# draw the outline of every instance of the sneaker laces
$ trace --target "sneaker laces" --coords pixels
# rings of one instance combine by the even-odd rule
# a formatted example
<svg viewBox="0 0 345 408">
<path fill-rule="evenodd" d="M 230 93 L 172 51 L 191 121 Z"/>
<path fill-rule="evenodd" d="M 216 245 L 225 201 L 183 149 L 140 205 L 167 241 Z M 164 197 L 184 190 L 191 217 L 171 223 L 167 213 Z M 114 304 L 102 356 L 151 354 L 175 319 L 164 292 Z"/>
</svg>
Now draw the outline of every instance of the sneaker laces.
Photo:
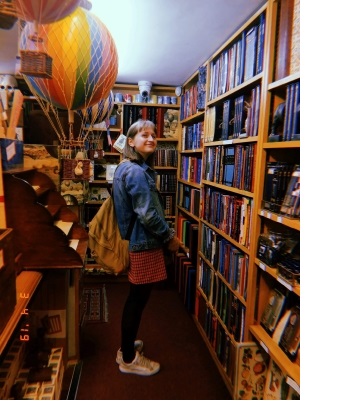
<svg viewBox="0 0 345 408">
<path fill-rule="evenodd" d="M 139 356 L 136 363 L 138 365 L 151 369 L 151 360 L 146 357 L 142 354 L 139 354 Z"/>
</svg>

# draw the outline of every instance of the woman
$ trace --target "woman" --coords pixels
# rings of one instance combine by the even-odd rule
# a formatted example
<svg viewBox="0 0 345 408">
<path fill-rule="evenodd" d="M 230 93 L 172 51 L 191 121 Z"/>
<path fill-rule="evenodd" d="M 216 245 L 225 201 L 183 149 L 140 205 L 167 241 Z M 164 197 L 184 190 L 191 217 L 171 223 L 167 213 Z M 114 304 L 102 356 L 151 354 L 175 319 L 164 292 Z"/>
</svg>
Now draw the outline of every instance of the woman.
<svg viewBox="0 0 345 408">
<path fill-rule="evenodd" d="M 130 265 L 128 273 L 128 278 L 130 285 L 129 294 L 124 306 L 121 327 L 122 334 L 121 341 L 121 347 L 118 351 L 116 360 L 121 372 L 148 376 L 157 373 L 160 368 L 159 363 L 150 360 L 142 354 L 143 342 L 136 339 L 143 311 L 155 282 L 166 280 L 167 276 L 164 259 L 164 246 L 171 252 L 177 252 L 181 242 L 176 236 L 175 231 L 169 227 L 165 219 L 163 202 L 155 183 L 155 173 L 153 169 L 154 155 L 157 145 L 155 126 L 153 122 L 145 120 L 140 120 L 131 125 L 128 131 L 126 143 L 123 151 L 124 161 L 120 163 L 115 172 L 113 182 L 113 194 L 119 227 L 122 237 L 126 236 L 129 226 L 133 225 L 129 245 Z"/>
</svg>

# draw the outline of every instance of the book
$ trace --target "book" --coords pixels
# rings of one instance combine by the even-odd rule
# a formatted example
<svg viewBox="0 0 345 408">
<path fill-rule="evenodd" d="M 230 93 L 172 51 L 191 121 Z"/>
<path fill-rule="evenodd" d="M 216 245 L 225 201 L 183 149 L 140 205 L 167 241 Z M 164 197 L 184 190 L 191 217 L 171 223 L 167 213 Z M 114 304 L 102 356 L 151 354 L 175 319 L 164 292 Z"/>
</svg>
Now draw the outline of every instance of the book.
<svg viewBox="0 0 345 408">
<path fill-rule="evenodd" d="M 300 306 L 293 306 L 290 311 L 290 314 L 286 325 L 282 333 L 279 343 L 279 345 L 281 348 L 290 359 L 293 360 L 297 357 L 297 353 L 300 345 Z"/>
<path fill-rule="evenodd" d="M 280 208 L 280 212 L 288 216 L 295 217 L 299 217 L 300 213 L 300 165 L 296 164 L 293 169 L 291 175 L 286 191 L 282 204 Z"/>
<path fill-rule="evenodd" d="M 286 381 L 284 375 L 284 374 L 280 368 L 273 359 L 270 359 L 268 366 L 266 377 L 266 381 L 264 389 L 264 400 L 286 400 L 286 395 L 284 398 L 285 391 L 284 393 Z"/>
<path fill-rule="evenodd" d="M 231 145 L 225 147 L 225 150 L 223 158 L 223 179 L 222 183 L 227 186 L 233 186 L 233 181 L 235 162 L 235 147 Z"/>
<path fill-rule="evenodd" d="M 290 140 L 299 140 L 300 138 L 300 82 L 295 83 L 295 93 L 293 106 L 292 111 L 292 120 L 291 131 Z"/>
<path fill-rule="evenodd" d="M 258 26 L 256 25 L 251 28 L 245 33 L 245 54 L 244 65 L 245 63 L 244 70 L 244 81 L 246 81 L 253 77 L 255 74 L 256 67 L 255 66 L 256 61 L 257 45 L 257 38 Z"/>
<path fill-rule="evenodd" d="M 294 5 L 292 21 L 292 27 L 290 53 L 290 75 L 300 71 L 300 0 L 294 0 Z"/>
<path fill-rule="evenodd" d="M 195 295 L 196 275 L 196 271 L 195 266 L 190 264 L 186 264 L 185 283 L 184 303 L 189 313 L 194 313 L 195 299 Z"/>
<path fill-rule="evenodd" d="M 263 205 L 264 208 L 275 212 L 279 212 L 282 202 L 283 202 L 287 186 L 286 180 L 289 180 L 291 173 L 291 167 L 288 163 L 282 162 L 268 162 L 266 165 L 266 169 L 264 189 L 263 200 L 264 200 Z"/>
<path fill-rule="evenodd" d="M 257 46 L 256 65 L 256 74 L 262 73 L 263 67 L 264 45 L 265 36 L 265 32 L 266 20 L 265 13 L 262 13 L 260 16 L 258 32 L 258 42 Z"/>
<path fill-rule="evenodd" d="M 223 106 L 222 126 L 222 133 L 221 140 L 227 140 L 229 135 L 232 134 L 230 123 L 231 105 L 231 101 L 232 100 L 228 99 L 224 101 Z"/>
<path fill-rule="evenodd" d="M 287 86 L 287 93 L 285 105 L 285 114 L 284 123 L 283 140 L 287 141 L 291 140 L 292 128 L 292 124 L 294 115 L 293 112 L 295 96 L 295 89 L 296 85 L 297 84 L 293 83 Z"/>
<path fill-rule="evenodd" d="M 281 315 L 284 305 L 286 299 L 285 295 L 275 288 L 273 288 L 270 292 L 266 306 L 261 316 L 260 323 L 269 333 L 273 333 L 275 329 Z"/>
<path fill-rule="evenodd" d="M 245 342 L 233 346 L 235 350 L 235 354 L 233 364 L 236 368 L 231 377 L 234 387 L 234 399 L 243 400 L 262 400 L 264 397 L 264 391 L 269 363 L 268 360 L 268 355 L 254 342 Z"/>
<path fill-rule="evenodd" d="M 281 79 L 289 75 L 290 65 L 290 56 L 292 28 L 292 23 L 294 4 L 294 0 L 280 0 L 280 12 L 279 19 L 278 36 L 276 54 L 276 65 L 275 80 Z"/>
</svg>

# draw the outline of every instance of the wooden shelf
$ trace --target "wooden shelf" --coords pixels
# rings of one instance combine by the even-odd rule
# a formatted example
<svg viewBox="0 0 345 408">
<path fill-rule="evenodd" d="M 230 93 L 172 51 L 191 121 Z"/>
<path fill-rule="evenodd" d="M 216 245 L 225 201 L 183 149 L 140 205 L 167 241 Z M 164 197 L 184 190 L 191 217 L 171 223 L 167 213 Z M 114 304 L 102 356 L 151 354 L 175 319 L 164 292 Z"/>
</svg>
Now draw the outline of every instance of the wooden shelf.
<svg viewBox="0 0 345 408">
<path fill-rule="evenodd" d="M 295 219 L 283 216 L 284 215 L 274 213 L 268 210 L 262 209 L 259 210 L 259 215 L 266 218 L 271 220 L 289 227 L 298 231 L 300 230 L 300 219 Z"/>
<path fill-rule="evenodd" d="M 17 276 L 16 281 L 16 288 L 17 296 L 16 305 L 13 313 L 10 319 L 1 334 L 0 339 L 0 356 L 6 347 L 9 340 L 17 326 L 21 318 L 23 312 L 27 307 L 42 277 L 42 274 L 36 271 L 23 271 Z"/>
<path fill-rule="evenodd" d="M 259 259 L 255 259 L 255 264 L 262 270 L 270 275 L 280 283 L 286 288 L 297 295 L 300 296 L 300 285 L 293 286 L 278 275 L 278 269 L 269 266 L 264 263 Z"/>
</svg>

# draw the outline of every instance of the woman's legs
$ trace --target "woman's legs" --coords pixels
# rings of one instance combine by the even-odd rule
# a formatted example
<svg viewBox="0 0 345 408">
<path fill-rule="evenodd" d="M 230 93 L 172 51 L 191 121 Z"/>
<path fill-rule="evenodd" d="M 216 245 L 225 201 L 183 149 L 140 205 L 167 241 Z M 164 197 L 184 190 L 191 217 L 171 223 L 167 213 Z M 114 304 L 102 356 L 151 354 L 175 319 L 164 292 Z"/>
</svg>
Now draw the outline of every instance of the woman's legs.
<svg viewBox="0 0 345 408">
<path fill-rule="evenodd" d="M 122 334 L 121 347 L 123 355 L 123 361 L 127 363 L 132 362 L 135 356 L 134 344 L 140 324 L 142 313 L 149 299 L 153 284 L 147 284 L 137 285 L 130 283 L 130 287 L 129 294 L 125 303 L 122 316 L 122 321 L 121 326 Z"/>
</svg>

